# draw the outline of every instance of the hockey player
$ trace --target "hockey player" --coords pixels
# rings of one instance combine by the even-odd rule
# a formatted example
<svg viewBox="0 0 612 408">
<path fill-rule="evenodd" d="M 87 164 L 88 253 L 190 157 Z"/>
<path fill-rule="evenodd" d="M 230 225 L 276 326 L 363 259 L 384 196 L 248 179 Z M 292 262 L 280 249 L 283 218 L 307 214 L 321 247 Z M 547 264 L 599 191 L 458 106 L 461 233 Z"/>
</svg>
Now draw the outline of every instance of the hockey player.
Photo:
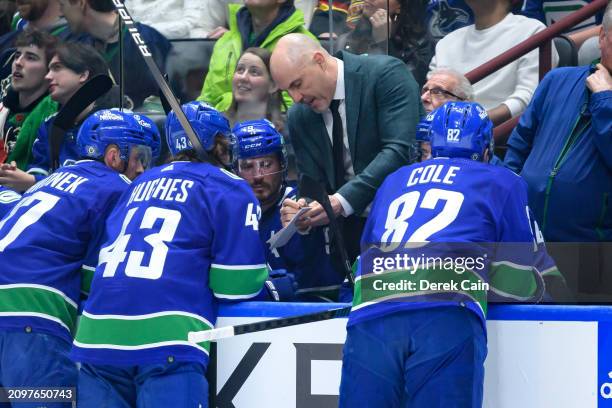
<svg viewBox="0 0 612 408">
<path fill-rule="evenodd" d="M 122 192 L 128 188 L 129 180 L 139 174 L 159 151 L 159 134 L 153 122 L 146 117 L 114 110 L 103 110 L 91 115 L 81 127 L 77 140 L 79 155 L 84 159 L 64 168 L 30 188 L 16 206 L 0 222 L 0 356 L 0 387 L 76 387 L 78 369 L 68 357 L 76 322 L 81 284 L 88 279 L 84 276 L 97 262 L 97 250 L 101 241 L 104 222 Z M 41 405 L 23 403 L 24 407 Z M 49 404 L 48 407 L 67 406 Z"/>
<path fill-rule="evenodd" d="M 298 286 L 295 300 L 306 301 L 336 300 L 343 276 L 334 270 L 330 257 L 329 250 L 328 228 L 316 228 L 304 235 L 296 234 L 285 246 L 272 250 L 267 242 L 273 234 L 282 229 L 280 210 L 282 202 L 286 197 L 296 200 L 297 191 L 286 184 L 287 160 L 283 137 L 267 119 L 239 122 L 232 131 L 236 139 L 234 148 L 235 171 L 249 183 L 262 208 L 262 215 L 259 227 L 260 238 L 266 249 L 266 259 L 273 271 L 285 270 L 296 279 Z M 290 284 L 271 272 L 271 276 L 280 295 L 288 293 L 282 290 Z M 281 296 L 281 300 L 294 300 L 289 298 Z"/>
<path fill-rule="evenodd" d="M 535 238 L 531 230 L 525 183 L 521 178 L 504 168 L 487 164 L 492 147 L 492 125 L 484 109 L 476 103 L 449 102 L 435 112 L 430 133 L 433 159 L 401 168 L 386 179 L 377 193 L 362 238 L 362 251 L 356 275 L 355 294 L 344 351 L 339 407 L 416 407 L 449 406 L 462 408 L 481 406 L 486 350 L 485 318 L 488 286 L 498 296 L 525 301 L 539 298 L 544 290 L 542 280 L 533 267 Z"/>
<path fill-rule="evenodd" d="M 218 301 L 248 299 L 258 294 L 268 274 L 263 249 L 258 236 L 259 205 L 247 183 L 232 173 L 199 159 L 172 111 L 167 119 L 166 132 L 168 146 L 174 157 L 170 163 L 149 171 L 137 180 L 121 198 L 106 225 L 107 242 L 102 246 L 90 296 L 83 312 L 73 346 L 72 358 L 83 363 L 79 376 L 79 406 L 84 408 L 105 406 L 176 407 L 208 407 L 208 386 L 205 374 L 208 362 L 209 342 L 194 344 L 188 342 L 188 332 L 211 329 L 216 322 Z M 193 102 L 182 106 L 202 145 L 212 155 L 218 156 L 213 147 L 215 139 L 223 138 L 229 130 L 227 120 L 217 111 L 202 103 Z"/>
</svg>

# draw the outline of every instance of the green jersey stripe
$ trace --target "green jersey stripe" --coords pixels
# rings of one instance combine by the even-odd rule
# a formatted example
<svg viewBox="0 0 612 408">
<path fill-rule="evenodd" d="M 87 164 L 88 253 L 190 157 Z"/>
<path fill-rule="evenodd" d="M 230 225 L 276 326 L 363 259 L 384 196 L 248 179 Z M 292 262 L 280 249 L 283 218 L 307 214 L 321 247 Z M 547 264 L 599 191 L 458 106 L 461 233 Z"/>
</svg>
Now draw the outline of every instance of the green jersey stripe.
<svg viewBox="0 0 612 408">
<path fill-rule="evenodd" d="M 81 292 L 86 295 L 88 295 L 90 291 L 91 285 L 94 275 L 95 271 L 95 267 L 92 267 L 84 265 L 81 268 L 81 273 L 82 277 L 81 284 Z"/>
<path fill-rule="evenodd" d="M 13 315 L 34 316 L 50 319 L 60 324 L 72 333 L 76 324 L 77 310 L 76 303 L 69 298 L 59 290 L 42 285 L 22 284 L 0 285 L 0 313 Z"/>
<path fill-rule="evenodd" d="M 106 316 L 94 315 L 84 312 L 79 322 L 79 326 L 75 338 L 75 343 L 87 348 L 106 348 L 124 350 L 142 349 L 173 345 L 185 345 L 194 347 L 204 351 L 209 350 L 209 343 L 205 342 L 197 344 L 188 343 L 188 332 L 193 331 L 211 330 L 212 326 L 207 320 L 193 314 L 177 312 L 167 312 L 141 316 L 126 316 L 114 315 Z"/>
<path fill-rule="evenodd" d="M 538 292 L 538 287 L 543 285 L 538 285 L 537 278 L 541 279 L 539 274 L 534 273 L 533 268 L 515 264 L 508 262 L 492 262 L 489 277 L 491 286 L 491 290 L 500 295 L 522 301 L 531 300 Z"/>
<path fill-rule="evenodd" d="M 209 285 L 216 296 L 228 298 L 241 298 L 254 296 L 259 292 L 265 280 L 268 276 L 268 270 L 266 265 L 253 265 L 233 266 L 230 268 L 225 265 L 212 264 L 209 276 Z"/>
</svg>

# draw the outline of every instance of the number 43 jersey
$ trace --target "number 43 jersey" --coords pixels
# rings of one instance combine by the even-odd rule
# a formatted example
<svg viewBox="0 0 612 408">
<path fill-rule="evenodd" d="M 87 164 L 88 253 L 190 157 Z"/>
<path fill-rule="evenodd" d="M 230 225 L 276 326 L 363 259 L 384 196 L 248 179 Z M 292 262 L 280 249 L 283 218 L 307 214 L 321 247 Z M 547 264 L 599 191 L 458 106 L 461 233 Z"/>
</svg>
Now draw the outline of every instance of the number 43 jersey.
<svg viewBox="0 0 612 408">
<path fill-rule="evenodd" d="M 40 331 L 58 336 L 71 343 L 74 332 L 83 273 L 97 264 L 97 254 L 107 216 L 123 191 L 128 188 L 131 181 L 98 161 L 85 160 L 63 168 L 31 187 L 17 204 L 0 222 L 0 329 Z"/>
<path fill-rule="evenodd" d="M 208 362 L 208 342 L 188 343 L 188 332 L 212 329 L 216 320 L 218 299 L 240 300 L 256 296 L 268 275 L 264 250 L 259 237 L 258 226 L 260 212 L 258 203 L 247 183 L 233 174 L 204 163 L 175 162 L 145 172 L 120 199 L 106 224 L 106 240 L 100 251 L 99 260 L 73 345 L 72 358 L 89 364 L 124 365 L 156 364 L 177 361 Z"/>
<path fill-rule="evenodd" d="M 525 182 L 518 176 L 504 168 L 465 159 L 446 159 L 440 158 L 404 167 L 387 177 L 377 193 L 361 241 L 362 252 L 358 262 L 354 300 L 349 325 L 404 309 L 456 305 L 467 306 L 485 320 L 488 296 L 499 296 L 505 300 L 530 301 L 542 297 L 543 281 L 535 266 L 541 235 L 530 215 Z"/>
</svg>

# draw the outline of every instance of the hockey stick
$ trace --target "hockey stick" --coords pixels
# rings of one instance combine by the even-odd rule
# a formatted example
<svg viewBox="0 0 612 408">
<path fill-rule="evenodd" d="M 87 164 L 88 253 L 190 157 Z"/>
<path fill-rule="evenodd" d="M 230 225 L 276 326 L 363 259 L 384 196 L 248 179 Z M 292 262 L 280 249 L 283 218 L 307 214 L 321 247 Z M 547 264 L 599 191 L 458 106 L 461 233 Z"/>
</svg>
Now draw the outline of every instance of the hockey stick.
<svg viewBox="0 0 612 408">
<path fill-rule="evenodd" d="M 93 77 L 83 84 L 61 109 L 54 119 L 49 139 L 50 164 L 53 172 L 59 167 L 59 154 L 65 132 L 73 127 L 78 116 L 92 103 L 111 89 L 113 85 L 111 78 L 106 75 L 101 74 Z"/>
<path fill-rule="evenodd" d="M 333 240 L 337 250 L 343 270 L 345 276 L 354 287 L 354 279 L 352 275 L 351 266 L 344 243 L 344 240 L 327 194 L 322 184 L 316 181 L 305 173 L 300 178 L 298 190 L 300 195 L 315 200 L 321 204 L 329 220 L 329 226 L 332 232 Z"/>
<path fill-rule="evenodd" d="M 233 337 L 239 335 L 275 329 L 297 325 L 345 317 L 349 315 L 352 306 L 317 312 L 296 316 L 269 320 L 232 326 L 218 328 L 204 331 L 190 332 L 188 336 L 188 341 L 195 343 L 199 343 L 207 341 L 213 341 L 221 339 Z"/>
<path fill-rule="evenodd" d="M 159 89 L 159 95 L 162 106 L 163 109 L 166 115 L 168 115 L 172 109 L 167 99 L 161 89 Z M 165 74 L 163 76 L 166 82 L 168 82 L 168 76 L 169 75 Z M 180 100 L 179 103 L 180 105 Z"/>
<path fill-rule="evenodd" d="M 157 83 L 161 91 L 172 108 L 198 156 L 203 160 L 207 161 L 208 155 L 202 146 L 196 134 L 181 108 L 177 99 L 158 67 L 147 45 L 138 30 L 135 23 L 126 7 L 121 0 L 112 0 L 114 6 L 123 22 L 128 29 L 131 37 L 141 54 L 154 79 Z"/>
</svg>

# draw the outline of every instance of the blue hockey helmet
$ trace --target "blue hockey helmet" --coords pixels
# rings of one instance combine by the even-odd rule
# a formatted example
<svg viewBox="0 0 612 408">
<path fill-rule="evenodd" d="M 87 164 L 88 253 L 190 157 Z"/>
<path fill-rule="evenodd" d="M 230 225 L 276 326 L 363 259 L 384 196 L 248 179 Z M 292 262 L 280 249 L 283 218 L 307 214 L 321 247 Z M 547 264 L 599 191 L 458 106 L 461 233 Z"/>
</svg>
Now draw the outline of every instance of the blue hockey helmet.
<svg viewBox="0 0 612 408">
<path fill-rule="evenodd" d="M 278 154 L 282 170 L 286 169 L 287 158 L 283 136 L 277 131 L 272 123 L 266 119 L 238 122 L 232 130 L 235 140 L 233 156 L 235 160 L 234 165 L 236 171 L 240 171 L 239 164 L 241 160 L 262 156 L 275 153 Z"/>
<path fill-rule="evenodd" d="M 230 140 L 231 133 L 229 122 L 221 113 L 206 103 L 197 101 L 193 101 L 182 105 L 182 109 L 185 115 L 192 126 L 201 144 L 206 151 L 211 151 L 214 147 L 216 135 L 221 135 Z M 165 125 L 166 139 L 170 152 L 175 156 L 180 152 L 184 150 L 193 149 L 192 144 L 179 121 L 177 115 L 173 112 L 169 112 Z"/>
<path fill-rule="evenodd" d="M 430 138 L 433 157 L 446 157 L 450 158 L 457 157 L 467 158 L 478 161 L 482 161 L 485 150 L 489 148 L 492 155 L 493 145 L 493 125 L 487 114 L 486 110 L 476 102 L 448 102 L 435 111 L 430 130 Z"/>
<path fill-rule="evenodd" d="M 434 110 L 418 122 L 416 129 L 416 142 L 430 142 L 430 136 L 429 134 L 431 126 L 432 121 L 435 115 L 436 110 Z"/>
<path fill-rule="evenodd" d="M 91 114 L 80 127 L 77 136 L 77 145 L 80 156 L 95 159 L 100 159 L 104 156 L 107 145 L 116 144 L 120 150 L 120 158 L 125 161 L 129 161 L 131 148 L 135 146 L 144 146 L 150 148 L 150 157 L 146 158 L 147 163 L 143 163 L 146 167 L 160 155 L 160 134 L 154 122 L 146 116 L 116 109 L 104 109 Z"/>
</svg>

